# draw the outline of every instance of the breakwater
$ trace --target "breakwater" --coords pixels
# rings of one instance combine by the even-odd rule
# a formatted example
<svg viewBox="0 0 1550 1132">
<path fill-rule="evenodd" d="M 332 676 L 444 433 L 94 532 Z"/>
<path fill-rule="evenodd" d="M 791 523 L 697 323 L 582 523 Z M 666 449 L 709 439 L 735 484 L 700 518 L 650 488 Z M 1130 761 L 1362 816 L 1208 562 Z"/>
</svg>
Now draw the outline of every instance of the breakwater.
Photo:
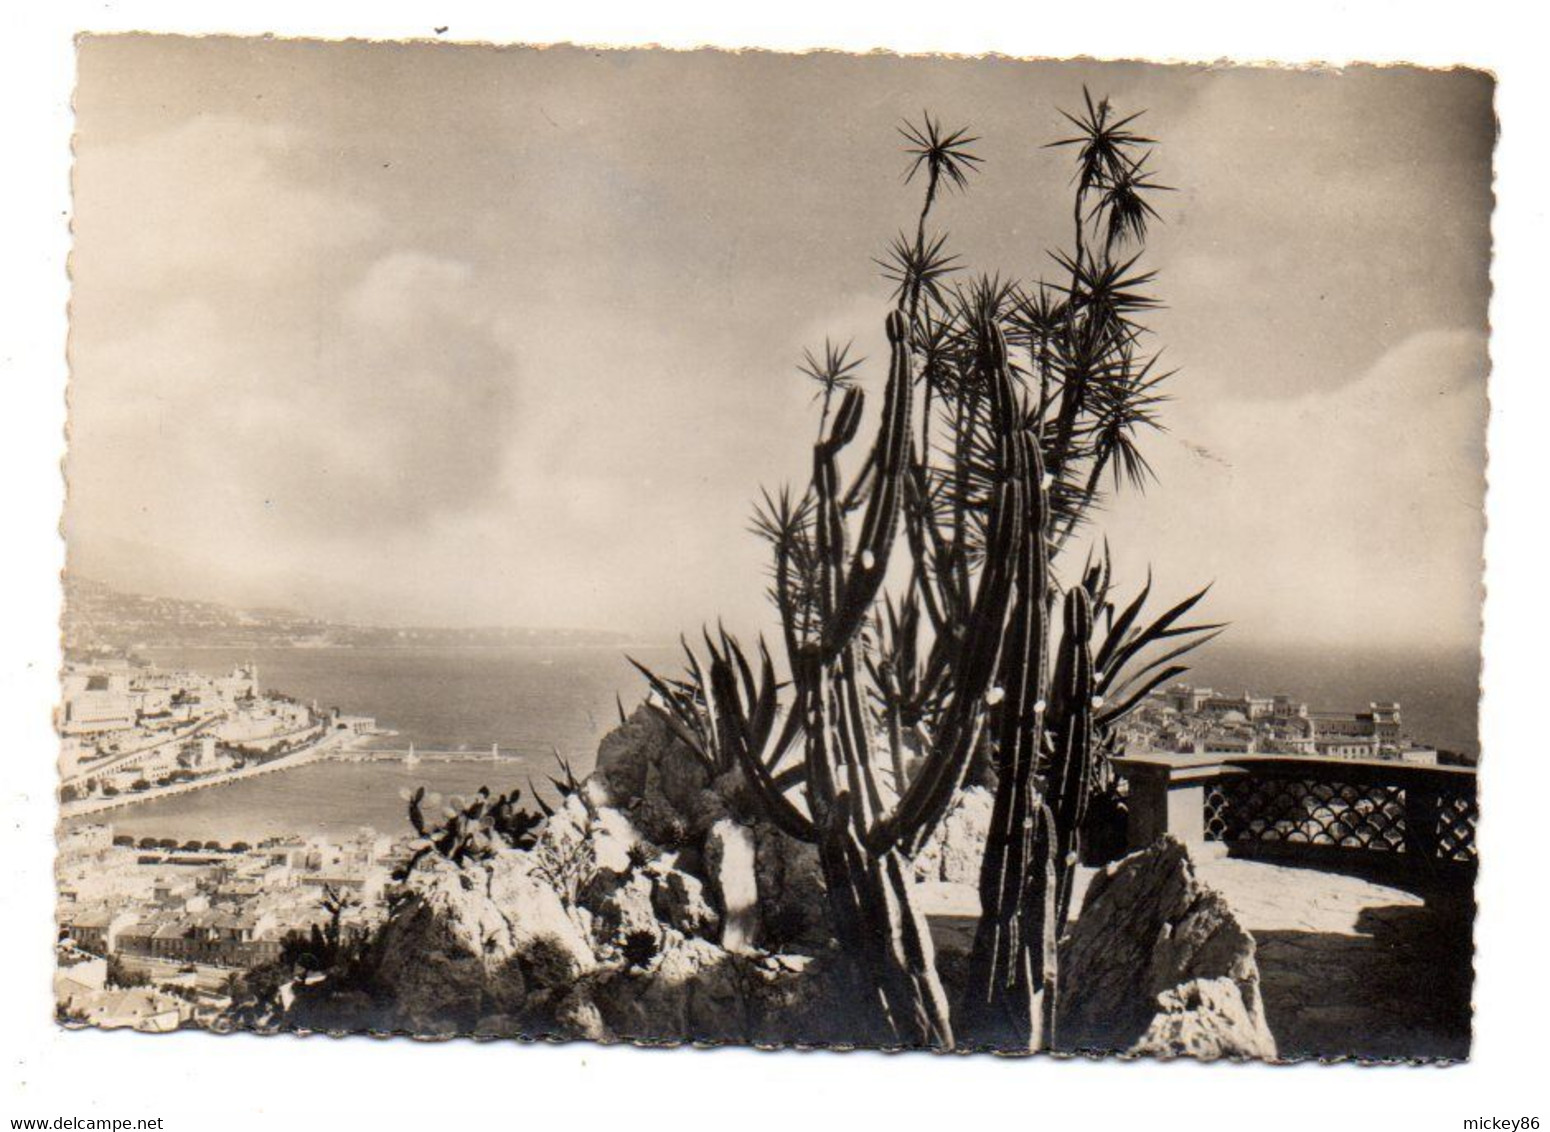
<svg viewBox="0 0 1550 1132">
<path fill-rule="evenodd" d="M 112 797 L 87 799 L 63 804 L 61 808 L 61 820 L 68 822 L 198 791 L 224 787 L 254 778 L 289 770 L 326 758 L 344 748 L 352 740 L 338 732 L 324 737 L 316 743 L 272 760 L 230 771 L 135 792 L 123 793 Z"/>
</svg>

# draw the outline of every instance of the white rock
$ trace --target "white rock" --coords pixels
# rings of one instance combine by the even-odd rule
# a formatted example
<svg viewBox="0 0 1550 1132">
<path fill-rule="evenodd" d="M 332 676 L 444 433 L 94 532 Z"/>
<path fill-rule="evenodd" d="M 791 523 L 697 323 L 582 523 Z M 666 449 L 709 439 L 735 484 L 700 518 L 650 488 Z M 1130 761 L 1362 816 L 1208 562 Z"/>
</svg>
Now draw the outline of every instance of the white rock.
<svg viewBox="0 0 1550 1132">
<path fill-rule="evenodd" d="M 712 826 L 705 840 L 705 864 L 715 902 L 719 905 L 722 916 L 722 946 L 729 951 L 747 950 L 757 946 L 761 935 L 761 926 L 756 866 L 756 841 L 752 829 L 731 819 L 722 819 Z"/>
</svg>

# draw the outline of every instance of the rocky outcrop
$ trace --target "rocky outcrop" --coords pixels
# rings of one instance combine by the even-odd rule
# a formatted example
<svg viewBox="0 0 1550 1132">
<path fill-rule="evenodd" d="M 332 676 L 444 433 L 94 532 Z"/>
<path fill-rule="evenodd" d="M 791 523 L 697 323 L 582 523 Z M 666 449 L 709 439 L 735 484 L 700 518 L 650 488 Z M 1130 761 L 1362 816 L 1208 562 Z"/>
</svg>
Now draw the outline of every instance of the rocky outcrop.
<svg viewBox="0 0 1550 1132">
<path fill-rule="evenodd" d="M 754 875 L 762 933 L 761 944 L 768 950 L 792 950 L 809 952 L 825 947 L 833 938 L 821 865 L 816 846 L 793 838 L 771 824 L 759 823 L 754 828 Z"/>
<path fill-rule="evenodd" d="M 529 855 L 509 850 L 475 870 L 461 869 L 439 858 L 422 862 L 413 886 L 383 930 L 374 947 L 374 974 L 378 1000 L 391 1004 L 390 1026 L 422 1033 L 466 1033 L 488 1014 L 521 1015 L 531 1007 L 533 998 L 567 986 L 597 966 L 585 928 L 545 880 L 533 874 Z"/>
<path fill-rule="evenodd" d="M 623 949 L 632 938 L 649 937 L 654 947 L 659 946 L 664 929 L 658 918 L 653 901 L 653 881 L 642 871 L 633 871 L 622 874 L 611 872 L 600 874 L 587 888 L 585 896 L 594 912 L 593 936 L 596 946 L 604 953 Z"/>
<path fill-rule="evenodd" d="M 614 1040 L 822 1045 L 857 1042 L 854 982 L 836 950 L 818 853 L 767 822 L 736 771 L 714 777 L 657 712 L 642 707 L 603 741 L 596 772 L 556 807 L 531 846 L 455 863 L 434 853 L 420 858 L 394 898 L 394 913 L 351 974 L 303 990 L 298 1024 L 320 1028 Z M 1061 947 L 1059 1048 L 1205 1057 L 1275 1056 L 1260 1000 L 1254 942 L 1219 895 L 1198 882 L 1184 846 L 1168 839 L 1106 868 L 1093 879 L 1078 919 Z M 913 864 L 918 908 L 931 918 L 940 978 L 950 990 L 961 986 L 978 916 L 977 881 L 993 804 L 987 789 L 965 789 Z"/>
<path fill-rule="evenodd" d="M 715 939 L 720 937 L 721 917 L 707 898 L 703 882 L 698 878 L 675 867 L 658 864 L 649 871 L 652 881 L 652 906 L 659 920 L 686 936 Z"/>
<path fill-rule="evenodd" d="M 1261 1016 L 1257 1020 L 1250 1012 L 1237 981 L 1224 977 L 1209 979 L 1194 979 L 1162 993 L 1157 1000 L 1159 1011 L 1129 1053 L 1167 1058 L 1183 1056 L 1205 1059 L 1255 1057 L 1274 1060 L 1278 1053 Z"/>
<path fill-rule="evenodd" d="M 588 785 L 592 803 L 621 811 L 644 836 L 659 847 L 674 849 L 699 843 L 715 822 L 728 815 L 728 808 L 721 794 L 712 789 L 711 774 L 688 746 L 678 739 L 660 712 L 642 706 L 600 743 L 596 770 Z"/>
<path fill-rule="evenodd" d="M 821 958 L 730 952 L 703 939 L 687 939 L 671 934 L 662 952 L 643 965 L 603 969 L 581 982 L 565 1005 L 566 1017 L 587 1036 L 600 1040 L 625 1040 L 657 1043 L 728 1042 L 779 1045 L 819 1045 L 843 1042 L 844 1003 L 832 964 Z"/>
<path fill-rule="evenodd" d="M 733 1041 L 743 1039 L 748 1030 L 745 1003 L 735 957 L 709 941 L 677 937 L 645 964 L 611 970 L 589 983 L 589 995 L 610 1035 L 617 1038 L 652 1041 Z"/>
<path fill-rule="evenodd" d="M 433 853 L 419 860 L 396 898 L 396 908 L 370 950 L 371 1026 L 423 1033 L 586 1037 L 600 1040 L 821 1042 L 844 1040 L 826 1028 L 837 1013 L 827 966 L 814 956 L 829 946 L 816 852 L 761 821 L 736 773 L 714 780 L 658 713 L 643 707 L 603 741 L 596 772 L 546 819 L 532 847 L 456 864 Z M 770 954 L 799 940 L 810 954 Z"/>
<path fill-rule="evenodd" d="M 983 787 L 970 787 L 958 797 L 939 826 L 913 861 L 915 876 L 921 882 L 977 885 L 993 809 L 993 794 Z"/>
<path fill-rule="evenodd" d="M 1198 881 L 1185 845 L 1168 836 L 1151 847 L 1107 866 L 1093 878 L 1078 918 L 1061 946 L 1058 1045 L 1063 1049 L 1179 1056 L 1275 1058 L 1277 1051 L 1262 1008 L 1254 941 L 1221 895 Z"/>
<path fill-rule="evenodd" d="M 596 771 L 586 786 L 589 804 L 622 813 L 645 842 L 675 853 L 679 872 L 704 880 L 704 898 L 715 914 L 720 933 L 717 942 L 730 951 L 812 949 L 826 945 L 832 938 L 816 848 L 787 836 L 762 818 L 755 800 L 736 771 L 714 778 L 658 712 L 642 707 L 602 742 Z M 687 934 L 705 935 L 698 927 Z"/>
</svg>

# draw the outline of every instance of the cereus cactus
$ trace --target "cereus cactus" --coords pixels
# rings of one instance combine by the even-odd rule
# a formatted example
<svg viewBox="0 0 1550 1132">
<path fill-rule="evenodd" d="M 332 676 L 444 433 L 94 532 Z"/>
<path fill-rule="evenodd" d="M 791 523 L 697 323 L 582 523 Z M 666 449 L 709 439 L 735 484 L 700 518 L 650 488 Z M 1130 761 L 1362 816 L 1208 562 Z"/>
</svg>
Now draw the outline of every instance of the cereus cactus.
<svg viewBox="0 0 1550 1132">
<path fill-rule="evenodd" d="M 1074 587 L 1065 594 L 1062 642 L 1050 687 L 1051 719 L 1048 766 L 1044 775 L 1056 835 L 1052 843 L 1057 887 L 1054 934 L 1062 933 L 1069 914 L 1074 870 L 1080 859 L 1080 840 L 1096 775 L 1095 723 L 1101 701 L 1096 697 L 1091 642 L 1093 622 L 1089 596 L 1082 587 Z"/>
<path fill-rule="evenodd" d="M 964 1006 L 966 1025 L 978 1042 L 1001 1045 L 1008 1040 L 1030 1040 L 1038 1035 L 1046 990 L 1053 978 L 1054 955 L 1047 938 L 1055 894 L 1053 817 L 1038 788 L 1037 769 L 1045 737 L 1049 578 L 1047 486 L 1038 446 L 1029 445 L 1027 475 L 1037 487 L 1027 495 L 1022 537 L 1016 549 L 1015 596 L 1001 656 L 998 696 L 990 711 L 997 785 L 980 881 L 981 907 Z"/>
<path fill-rule="evenodd" d="M 1052 679 L 1045 674 L 1047 561 L 1041 540 L 1029 556 L 1045 562 L 1030 569 L 1028 592 L 1019 594 L 1017 610 L 1026 617 L 1026 630 L 1015 620 L 1002 665 L 1009 697 L 998 706 L 998 783 L 980 881 L 982 913 L 976 934 L 964 1004 L 965 1027 L 976 1043 L 1000 1048 L 1041 1049 L 1053 1040 L 1059 940 L 1068 913 L 1073 876 L 1080 852 L 1080 836 L 1094 774 L 1094 712 L 1090 601 L 1084 588 L 1073 588 L 1065 596 L 1062 635 Z"/>
<path fill-rule="evenodd" d="M 649 678 L 688 741 L 714 763 L 732 757 L 778 828 L 817 846 L 836 936 L 851 965 L 865 1036 L 885 1044 L 953 1046 L 952 1022 L 924 919 L 911 898 L 911 859 L 948 811 L 979 741 L 1012 591 L 1012 570 L 1029 488 L 1038 486 L 1028 463 L 1032 445 L 1018 414 L 1003 341 L 993 327 L 980 347 L 1000 438 L 994 460 L 1001 469 L 987 519 L 990 552 L 957 632 L 941 638 L 934 652 L 953 661 L 936 665 L 942 709 L 916 772 L 906 779 L 898 758 L 880 756 L 868 700 L 876 697 L 874 643 L 866 638 L 888 568 L 910 482 L 911 360 L 906 317 L 896 310 L 887 318 L 890 364 L 879 433 L 855 478 L 843 485 L 838 461 L 859 430 L 864 394 L 848 387 L 814 448 L 811 483 L 801 503 L 767 515 L 775 552 L 775 602 L 780 610 L 794 694 L 780 733 L 773 726 L 771 664 L 761 643 L 761 677 L 756 678 L 730 634 L 706 642 L 712 661 L 707 675 L 691 664 L 691 680 L 674 684 Z"/>
<path fill-rule="evenodd" d="M 1032 445 L 1017 416 L 1003 340 L 993 333 L 981 345 L 1001 437 L 997 460 L 1005 472 L 995 488 L 988 524 L 992 548 L 957 638 L 946 707 L 920 765 L 906 782 L 881 761 L 868 710 L 864 632 L 888 566 L 906 486 L 912 374 L 905 318 L 897 310 L 888 317 L 891 363 L 879 436 L 848 492 L 841 487 L 837 458 L 857 432 L 864 395 L 849 389 L 814 452 L 811 524 L 776 541 L 776 603 L 782 612 L 795 693 L 788 727 L 769 753 L 736 743 L 736 754 L 770 816 L 787 833 L 817 845 L 837 936 L 851 967 L 871 1038 L 891 1043 L 948 1047 L 954 1043 L 949 1008 L 936 972 L 931 938 L 912 899 L 909 858 L 929 837 L 960 787 L 979 737 L 994 677 L 1012 585 L 1013 550 L 1020 541 L 1027 489 L 1037 485 L 1027 464 Z M 798 596 L 792 561 L 809 549 L 816 564 L 817 584 Z M 803 772 L 799 779 L 782 778 L 781 761 L 800 730 Z M 858 510 L 863 514 L 852 548 L 849 516 Z"/>
<path fill-rule="evenodd" d="M 1135 268 L 1152 211 L 1145 196 L 1159 187 L 1141 167 L 1148 142 L 1085 91 L 1076 144 L 1075 249 L 1056 256 L 1066 279 L 1028 284 L 989 275 L 950 284 L 960 264 L 926 225 L 942 190 L 964 190 L 981 163 L 966 130 L 947 131 L 931 118 L 904 128 L 912 176 L 923 175 L 926 195 L 912 234 L 901 234 L 880 263 L 895 291 L 886 325 L 890 359 L 878 430 L 865 458 L 842 473 L 842 460 L 860 432 L 863 404 L 861 361 L 833 344 L 806 354 L 800 371 L 817 384 L 823 408 L 806 488 L 765 494 L 754 527 L 773 547 L 771 596 L 779 614 L 789 683 L 783 686 L 761 640 L 757 672 L 728 633 L 706 634 L 707 666 L 690 653 L 687 678 L 668 681 L 646 672 L 659 711 L 715 775 L 739 768 L 770 819 L 790 835 L 817 845 L 837 940 L 850 966 L 865 1041 L 950 1048 L 959 1040 L 1012 1051 L 1047 1048 L 1053 1037 L 1058 938 L 1068 915 L 1087 808 L 1118 719 L 1183 667 L 1169 664 L 1216 627 L 1177 625 L 1199 593 L 1143 627 L 1139 616 L 1151 584 L 1120 613 L 1111 602 L 1107 553 L 1073 585 L 1061 585 L 1053 563 L 1100 497 L 1105 477 L 1140 484 L 1150 471 L 1135 442 L 1164 400 L 1154 358 L 1139 357 L 1151 274 Z M 911 897 L 910 864 L 972 774 L 996 791 L 981 878 L 982 915 L 956 1025 L 937 976 L 930 934 Z M 1186 639 L 1156 661 L 1141 653 L 1170 636 Z"/>
</svg>

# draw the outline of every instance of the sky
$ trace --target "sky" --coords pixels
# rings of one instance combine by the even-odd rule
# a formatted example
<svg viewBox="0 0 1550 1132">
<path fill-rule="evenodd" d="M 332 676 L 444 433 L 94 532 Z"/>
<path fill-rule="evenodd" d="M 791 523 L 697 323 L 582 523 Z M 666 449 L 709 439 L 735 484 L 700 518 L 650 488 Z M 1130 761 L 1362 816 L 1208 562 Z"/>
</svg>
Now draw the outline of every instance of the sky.
<svg viewBox="0 0 1550 1132">
<path fill-rule="evenodd" d="M 1474 646 L 1479 630 L 1491 201 L 1492 85 L 1480 73 L 1369 68 L 1329 71 L 849 56 L 642 52 L 96 36 L 81 41 L 76 109 L 66 533 L 69 569 L 129 589 L 383 623 L 599 628 L 660 637 L 724 616 L 734 626 L 762 623 L 765 550 L 747 531 L 759 486 L 803 481 L 817 412 L 796 369 L 803 349 L 854 338 L 865 388 L 881 390 L 888 288 L 872 261 L 920 207 L 895 127 L 924 110 L 976 133 L 983 170 L 932 214 L 968 264 L 1022 278 L 1055 275 L 1048 254 L 1069 240 L 1070 151 L 1050 148 L 1087 85 L 1125 111 L 1143 109 L 1166 193 L 1146 255 L 1165 307 L 1149 321 L 1174 377 L 1163 431 L 1143 441 L 1159 482 L 1113 501 L 1095 523 L 1129 578 L 1151 567 L 1165 596 L 1214 582 L 1209 608 L 1242 641 L 1297 645 Z"/>
</svg>

